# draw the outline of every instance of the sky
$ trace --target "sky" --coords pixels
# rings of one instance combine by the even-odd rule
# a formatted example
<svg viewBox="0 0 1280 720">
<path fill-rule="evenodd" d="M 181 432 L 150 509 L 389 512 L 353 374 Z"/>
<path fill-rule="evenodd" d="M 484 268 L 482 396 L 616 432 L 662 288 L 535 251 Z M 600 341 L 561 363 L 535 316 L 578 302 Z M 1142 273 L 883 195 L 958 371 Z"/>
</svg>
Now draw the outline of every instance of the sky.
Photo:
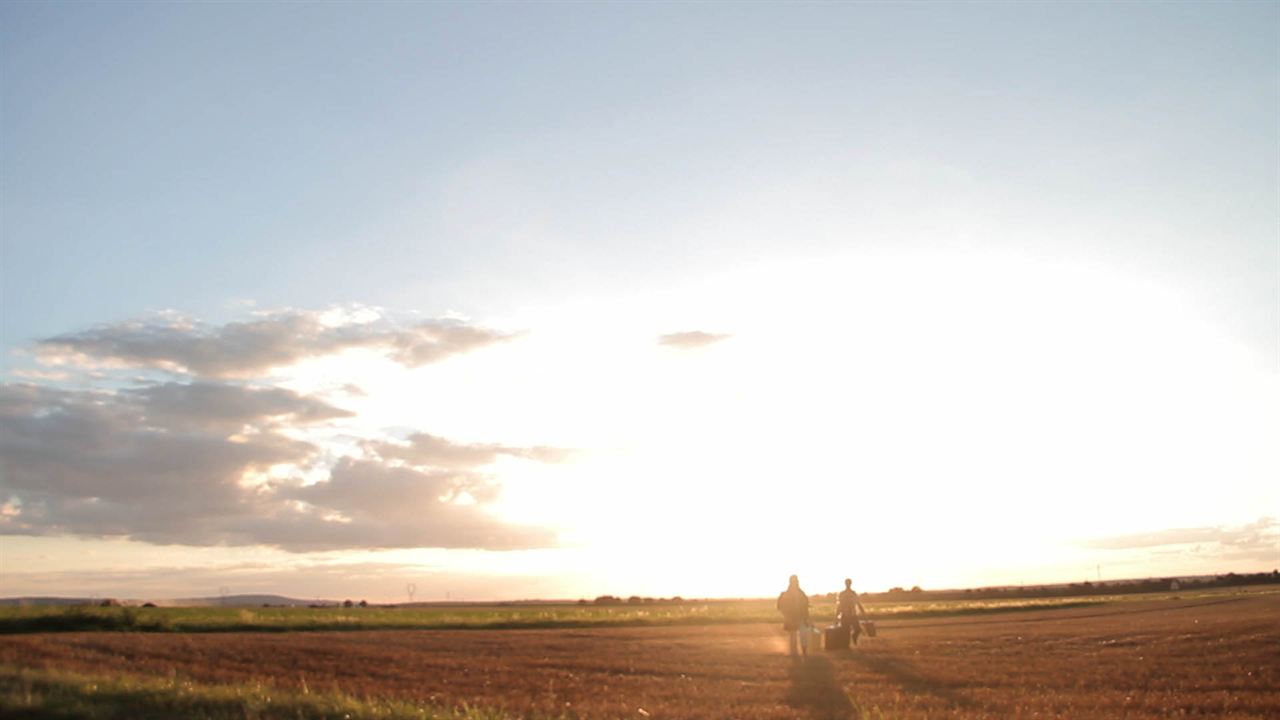
<svg viewBox="0 0 1280 720">
<path fill-rule="evenodd" d="M 0 594 L 172 598 L 263 592 L 300 597 L 437 600 L 619 596 L 770 596 L 795 572 L 808 590 L 956 587 L 1274 570 L 1280 563 L 1280 3 L 774 3 L 92 4 L 51 2 L 0 7 Z"/>
</svg>

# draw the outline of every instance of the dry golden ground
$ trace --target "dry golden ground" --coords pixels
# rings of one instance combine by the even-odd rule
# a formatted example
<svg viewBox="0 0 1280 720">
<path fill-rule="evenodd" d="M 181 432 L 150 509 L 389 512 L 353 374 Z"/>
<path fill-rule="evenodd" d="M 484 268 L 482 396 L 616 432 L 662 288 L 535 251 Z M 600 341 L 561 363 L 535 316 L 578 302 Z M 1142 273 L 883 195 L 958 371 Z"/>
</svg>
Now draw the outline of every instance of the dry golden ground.
<svg viewBox="0 0 1280 720">
<path fill-rule="evenodd" d="M 848 652 L 818 652 L 803 662 L 787 658 L 784 637 L 777 625 L 574 629 L 171 634 L 117 633 L 35 634 L 0 637 L 0 664 L 107 674 L 115 672 L 183 677 L 206 682 L 258 680 L 290 688 L 335 689 L 356 695 L 504 708 L 516 715 L 543 714 L 590 718 L 930 718 L 1167 718 L 1171 717 L 1280 718 L 1280 593 L 1247 593 L 1213 599 L 1169 600 L 962 618 L 884 622 L 879 636 Z"/>
</svg>

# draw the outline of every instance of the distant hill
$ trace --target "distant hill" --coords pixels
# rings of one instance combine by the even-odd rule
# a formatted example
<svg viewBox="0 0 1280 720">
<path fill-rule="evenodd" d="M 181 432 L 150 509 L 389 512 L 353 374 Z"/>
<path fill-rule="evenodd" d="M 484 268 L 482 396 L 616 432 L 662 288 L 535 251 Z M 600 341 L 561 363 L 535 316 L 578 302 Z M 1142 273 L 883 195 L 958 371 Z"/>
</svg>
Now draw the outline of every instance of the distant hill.
<svg viewBox="0 0 1280 720">
<path fill-rule="evenodd" d="M 154 601 L 157 605 L 166 606 L 199 607 L 229 606 L 234 607 L 260 607 L 264 605 L 306 606 L 312 604 L 336 605 L 342 602 L 322 599 L 302 599 L 270 594 L 246 594 L 212 597 L 184 598 L 159 601 Z"/>
<path fill-rule="evenodd" d="M 1262 584 L 1280 584 L 1280 569 L 1268 572 L 1189 575 L 1068 583 L 926 590 L 915 585 L 909 589 L 896 587 L 884 592 L 862 592 L 860 597 L 869 602 L 895 602 L 925 600 L 964 600 L 1085 596 L 1179 591 Z M 374 602 L 376 607 L 432 608 L 490 606 L 535 606 L 581 604 L 608 605 L 711 603 L 737 601 L 730 598 L 706 598 L 700 599 L 627 597 L 604 595 L 591 600 L 587 599 L 455 600 L 396 603 Z M 135 606 L 150 602 L 163 607 L 240 607 L 285 606 L 306 607 L 312 605 L 340 607 L 343 601 L 328 599 L 306 599 L 270 594 L 242 594 L 235 595 L 170 599 L 140 598 L 118 598 L 120 604 Z M 28 596 L 0 598 L 0 606 L 67 606 L 103 603 L 107 598 Z M 836 592 L 810 593 L 814 597 L 835 597 Z"/>
<path fill-rule="evenodd" d="M 89 598 L 42 597 L 15 597 L 13 598 L 0 598 L 0 606 L 60 606 L 81 605 L 90 603 L 96 601 Z"/>
</svg>

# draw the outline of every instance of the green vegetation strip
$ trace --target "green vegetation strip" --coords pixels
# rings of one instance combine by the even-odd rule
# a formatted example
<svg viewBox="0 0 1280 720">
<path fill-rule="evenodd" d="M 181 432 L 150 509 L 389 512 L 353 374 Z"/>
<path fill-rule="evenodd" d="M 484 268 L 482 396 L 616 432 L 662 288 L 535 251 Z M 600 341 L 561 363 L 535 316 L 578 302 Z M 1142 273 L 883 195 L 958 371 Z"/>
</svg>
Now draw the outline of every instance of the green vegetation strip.
<svg viewBox="0 0 1280 720">
<path fill-rule="evenodd" d="M 291 691 L 260 683 L 238 684 L 199 684 L 180 679 L 151 678 L 136 676 L 96 677 L 60 671 L 26 669 L 0 666 L 0 716 L 14 720 L 113 719 L 187 718 L 195 720 L 209 720 L 258 718 L 262 720 L 306 718 L 344 720 L 358 718 L 436 720 L 505 720 L 511 716 L 496 710 L 468 708 L 452 709 L 392 700 L 359 698 L 338 693 Z"/>
<path fill-rule="evenodd" d="M 771 600 L 741 600 L 652 607 L 608 606 L 485 606 L 442 608 L 195 608 L 73 607 L 0 607 L 0 634 L 87 631 L 145 632 L 258 632 L 439 629 L 513 629 L 700 625 L 734 623 L 773 623 L 779 619 Z M 868 608 L 875 620 L 927 618 L 1084 606 L 1114 601 L 1113 597 L 1043 599 L 877 603 Z M 833 608 L 816 603 L 813 614 L 816 624 L 834 621 Z"/>
</svg>

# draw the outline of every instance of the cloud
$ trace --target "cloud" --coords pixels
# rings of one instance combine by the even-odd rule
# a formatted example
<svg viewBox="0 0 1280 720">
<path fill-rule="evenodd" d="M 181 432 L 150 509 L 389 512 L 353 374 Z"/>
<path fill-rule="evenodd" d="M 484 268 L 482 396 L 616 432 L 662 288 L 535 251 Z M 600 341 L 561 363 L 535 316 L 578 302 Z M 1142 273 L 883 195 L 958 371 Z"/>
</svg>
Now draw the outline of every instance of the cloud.
<svg viewBox="0 0 1280 720">
<path fill-rule="evenodd" d="M 436 318 L 399 327 L 369 312 L 282 311 L 265 315 L 259 319 L 211 326 L 165 315 L 150 320 L 119 323 L 44 339 L 37 344 L 36 356 L 47 365 L 67 365 L 145 368 L 211 378 L 251 377 L 310 358 L 337 353 L 350 348 L 369 348 L 384 351 L 391 359 L 409 367 L 417 367 L 510 339 L 508 334 L 454 320 Z"/>
<path fill-rule="evenodd" d="M 1255 544 L 1269 537 L 1273 539 L 1276 535 L 1273 529 L 1280 527 L 1274 518 L 1264 517 L 1257 521 L 1236 528 L 1212 527 L 1169 529 L 1148 533 L 1125 535 L 1094 539 L 1086 543 L 1087 547 L 1102 549 L 1127 549 L 1210 542 L 1218 542 L 1229 545 L 1244 545 Z"/>
<path fill-rule="evenodd" d="M 657 341 L 659 345 L 685 350 L 705 347 L 722 341 L 732 337 L 728 334 L 719 334 L 700 331 L 686 331 L 660 335 Z"/>
<path fill-rule="evenodd" d="M 456 470 L 476 468 L 491 464 L 503 455 L 550 463 L 562 462 L 568 459 L 572 451 L 551 447 L 519 447 L 494 444 L 458 444 L 443 438 L 424 433 L 416 433 L 408 437 L 405 443 L 385 442 L 366 443 L 366 449 L 386 459 L 402 460 L 412 466 L 452 469 Z"/>
<path fill-rule="evenodd" d="M 136 402 L 147 425 L 155 427 L 239 431 L 244 425 L 279 424 L 291 426 L 306 425 L 337 418 L 352 417 L 352 413 L 319 400 L 282 388 L 251 388 L 219 383 L 195 382 L 187 384 L 170 382 L 152 385 L 122 393 L 121 402 Z"/>
<path fill-rule="evenodd" d="M 485 511 L 500 489 L 492 479 L 473 470 L 444 467 L 426 470 L 391 464 L 388 458 L 341 458 L 325 474 L 323 447 L 295 437 L 307 428 L 350 415 L 345 410 L 287 390 L 202 381 L 188 384 L 160 383 L 115 391 L 69 390 L 29 385 L 0 385 L 0 500 L 7 510 L 0 514 L 0 533 L 40 535 L 57 534 L 129 538 L 153 543 L 195 545 L 271 545 L 292 551 L 363 548 L 442 547 L 501 549 L 547 546 L 554 540 L 545 530 L 505 525 Z M 307 486 L 301 476 L 308 470 L 326 475 L 322 481 Z"/>
<path fill-rule="evenodd" d="M 72 377 L 69 372 L 58 370 L 24 369 L 15 369 L 10 371 L 13 376 L 19 378 L 26 380 L 38 380 L 59 382 L 68 380 Z"/>
<path fill-rule="evenodd" d="M 454 599 L 515 599 L 531 597 L 558 597 L 567 594 L 560 581 L 537 575 L 493 575 L 468 571 L 462 568 L 383 561 L 346 562 L 308 556 L 272 557 L 270 562 L 154 565 L 146 567 L 77 569 L 73 571 L 48 571 L 37 566 L 6 570 L 4 591 L 9 596 L 91 596 L 154 600 L 219 597 L 219 588 L 227 588 L 230 594 L 278 594 L 305 601 L 321 598 L 329 600 L 366 599 L 372 602 L 406 602 L 406 584 L 416 583 L 416 600 L 443 600 L 450 590 Z"/>
<path fill-rule="evenodd" d="M 1085 547 L 1108 550 L 1150 550 L 1160 553 L 1182 553 L 1189 552 L 1229 559 L 1252 559 L 1271 562 L 1280 557 L 1280 525 L 1275 518 L 1263 517 L 1255 522 L 1236 527 L 1208 527 L 1168 529 L 1155 532 L 1097 538 L 1084 543 Z"/>
<path fill-rule="evenodd" d="M 127 535 L 167 542 L 217 543 L 217 520 L 252 511 L 252 494 L 240 484 L 244 474 L 281 464 L 306 465 L 319 451 L 314 445 L 284 436 L 268 427 L 233 441 L 188 416 L 166 428 L 149 426 L 147 402 L 131 395 L 6 386 L 0 389 L 0 470 L 4 471 L 2 489 L 18 500 L 19 512 L 0 525 L 7 531 L 40 534 L 66 532 L 91 535 Z M 246 415 L 238 419 L 248 422 L 260 419 Z"/>
<path fill-rule="evenodd" d="M 466 472 L 428 471 L 386 465 L 378 461 L 345 458 L 339 461 L 326 481 L 282 490 L 280 496 L 300 501 L 316 510 L 272 530 L 289 532 L 288 546 L 319 550 L 359 546 L 388 548 L 403 547 L 477 548 L 504 550 L 550 546 L 555 538 L 546 530 L 506 525 L 487 514 L 483 506 L 497 497 L 499 487 L 486 476 Z M 325 522 L 324 527 L 316 528 L 314 518 L 335 516 L 340 519 Z"/>
</svg>

